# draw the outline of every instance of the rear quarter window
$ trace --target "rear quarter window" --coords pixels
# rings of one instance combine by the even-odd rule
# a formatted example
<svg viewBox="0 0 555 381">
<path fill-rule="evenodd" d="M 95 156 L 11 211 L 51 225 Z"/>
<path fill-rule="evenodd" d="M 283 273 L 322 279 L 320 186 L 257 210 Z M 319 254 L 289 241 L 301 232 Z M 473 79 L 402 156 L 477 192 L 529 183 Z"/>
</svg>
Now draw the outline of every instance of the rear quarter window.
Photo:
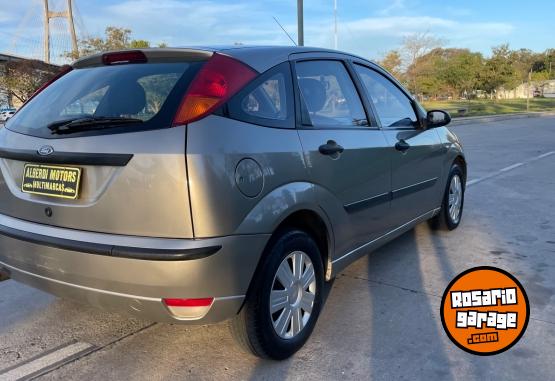
<svg viewBox="0 0 555 381">
<path fill-rule="evenodd" d="M 284 128 L 295 128 L 294 116 L 293 89 L 291 73 L 289 63 L 285 62 L 267 71 L 255 79 L 228 102 L 227 109 L 228 116 L 234 119 L 262 126 Z"/>
</svg>

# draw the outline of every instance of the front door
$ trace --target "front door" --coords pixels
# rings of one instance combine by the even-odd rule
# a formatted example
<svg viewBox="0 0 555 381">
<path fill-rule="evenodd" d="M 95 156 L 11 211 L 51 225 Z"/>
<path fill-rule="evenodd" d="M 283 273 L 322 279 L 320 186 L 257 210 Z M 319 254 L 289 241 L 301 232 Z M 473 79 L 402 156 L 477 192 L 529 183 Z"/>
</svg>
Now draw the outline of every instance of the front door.
<svg viewBox="0 0 555 381">
<path fill-rule="evenodd" d="M 382 74 L 366 66 L 355 64 L 354 68 L 358 74 L 376 113 L 388 143 L 392 169 L 391 220 L 395 226 L 399 226 L 440 206 L 442 190 L 440 182 L 441 164 L 444 149 L 436 130 L 425 130 L 421 128 L 414 104 L 407 94 L 403 91 L 392 81 Z"/>
</svg>

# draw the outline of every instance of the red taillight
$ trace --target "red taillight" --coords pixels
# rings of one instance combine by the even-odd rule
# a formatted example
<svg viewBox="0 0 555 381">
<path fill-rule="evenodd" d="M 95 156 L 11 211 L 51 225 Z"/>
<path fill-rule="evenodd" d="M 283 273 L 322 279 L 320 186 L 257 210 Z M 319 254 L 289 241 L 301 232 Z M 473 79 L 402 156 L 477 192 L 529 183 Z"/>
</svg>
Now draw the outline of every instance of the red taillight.
<svg viewBox="0 0 555 381">
<path fill-rule="evenodd" d="M 106 53 L 102 55 L 102 61 L 104 65 L 122 64 L 131 63 L 146 63 L 147 59 L 146 55 L 141 51 L 123 51 L 125 52 L 120 52 Z"/>
<path fill-rule="evenodd" d="M 65 65 L 63 66 L 62 66 L 58 74 L 57 74 L 52 78 L 41 86 L 32 94 L 30 98 L 27 99 L 22 107 L 46 88 L 61 77 L 73 70 L 73 67 L 69 65 Z"/>
<path fill-rule="evenodd" d="M 210 298 L 188 299 L 175 299 L 169 298 L 171 299 L 163 299 L 163 302 L 169 307 L 208 307 L 213 303 L 214 298 Z"/>
<path fill-rule="evenodd" d="M 174 118 L 173 124 L 174 126 L 186 124 L 200 119 L 208 115 L 225 102 L 254 78 L 258 74 L 252 68 L 232 58 L 215 53 L 207 63 L 205 63 L 190 85 Z"/>
</svg>

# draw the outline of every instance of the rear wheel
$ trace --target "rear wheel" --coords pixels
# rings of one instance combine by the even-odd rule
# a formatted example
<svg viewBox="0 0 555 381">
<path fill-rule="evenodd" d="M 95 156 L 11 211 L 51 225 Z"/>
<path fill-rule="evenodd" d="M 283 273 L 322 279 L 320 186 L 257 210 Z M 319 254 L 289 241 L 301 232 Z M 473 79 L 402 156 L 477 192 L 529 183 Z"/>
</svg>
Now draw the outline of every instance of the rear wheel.
<svg viewBox="0 0 555 381">
<path fill-rule="evenodd" d="M 302 347 L 309 337 L 314 327 L 322 306 L 323 274 L 322 260 L 317 245 L 309 235 L 300 230 L 289 230 L 280 235 L 271 245 L 255 277 L 245 304 L 238 316 L 231 323 L 231 331 L 241 346 L 259 357 L 277 359 L 284 359 L 292 355 Z"/>
<path fill-rule="evenodd" d="M 430 224 L 433 228 L 443 230 L 453 230 L 459 226 L 461 220 L 464 202 L 464 193 L 465 189 L 463 172 L 461 168 L 458 164 L 453 164 L 450 171 L 445 192 L 443 198 L 440 213 L 430 220 Z"/>
</svg>

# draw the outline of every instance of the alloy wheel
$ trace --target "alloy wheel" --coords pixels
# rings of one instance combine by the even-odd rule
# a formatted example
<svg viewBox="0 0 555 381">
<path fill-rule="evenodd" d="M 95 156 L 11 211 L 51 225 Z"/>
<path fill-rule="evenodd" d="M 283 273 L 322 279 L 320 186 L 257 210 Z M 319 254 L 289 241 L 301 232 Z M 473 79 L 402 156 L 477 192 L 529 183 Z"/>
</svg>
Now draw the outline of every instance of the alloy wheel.
<svg viewBox="0 0 555 381">
<path fill-rule="evenodd" d="M 449 196 L 448 203 L 449 215 L 453 223 L 458 223 L 460 218 L 461 212 L 462 200 L 463 194 L 461 178 L 457 173 L 452 178 L 450 183 L 449 190 Z"/>
<path fill-rule="evenodd" d="M 297 336 L 307 324 L 311 315 L 316 295 L 316 278 L 313 264 L 310 258 L 305 252 L 299 251 L 294 251 L 287 256 L 281 263 L 274 278 L 270 295 L 270 313 L 274 329 L 278 336 L 284 339 L 291 339 Z"/>
</svg>

